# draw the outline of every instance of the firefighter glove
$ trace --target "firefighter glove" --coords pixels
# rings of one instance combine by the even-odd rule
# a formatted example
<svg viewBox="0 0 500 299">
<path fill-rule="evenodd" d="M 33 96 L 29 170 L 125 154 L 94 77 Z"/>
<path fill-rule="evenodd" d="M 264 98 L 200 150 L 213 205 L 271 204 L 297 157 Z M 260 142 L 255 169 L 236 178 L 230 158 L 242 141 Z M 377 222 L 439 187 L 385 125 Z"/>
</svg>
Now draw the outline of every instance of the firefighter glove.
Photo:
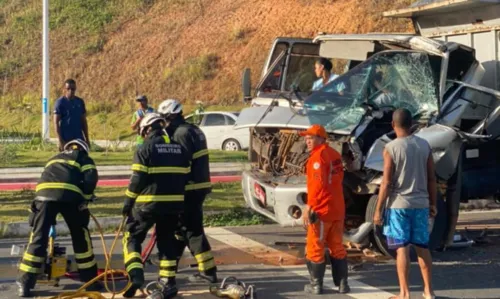
<svg viewBox="0 0 500 299">
<path fill-rule="evenodd" d="M 124 204 L 122 210 L 122 215 L 127 217 L 128 216 L 130 215 L 130 211 L 131 212 L 134 205 L 134 200 L 130 198 L 126 198 L 124 202 Z"/>
</svg>

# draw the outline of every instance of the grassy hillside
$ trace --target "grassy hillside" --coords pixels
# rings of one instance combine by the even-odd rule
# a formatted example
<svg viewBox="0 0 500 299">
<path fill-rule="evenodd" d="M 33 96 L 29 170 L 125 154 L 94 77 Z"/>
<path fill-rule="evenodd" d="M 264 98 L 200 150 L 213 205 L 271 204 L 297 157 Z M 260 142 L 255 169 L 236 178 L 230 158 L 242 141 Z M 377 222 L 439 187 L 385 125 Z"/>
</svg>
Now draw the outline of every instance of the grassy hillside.
<svg viewBox="0 0 500 299">
<path fill-rule="evenodd" d="M 51 0 L 50 19 L 51 34 L 50 38 L 51 104 L 60 93 L 62 82 L 69 77 L 76 78 L 78 85 L 78 94 L 87 101 L 94 139 L 129 135 L 128 124 L 133 106 L 133 97 L 138 93 L 145 93 L 151 98 L 155 106 L 166 97 L 177 97 L 188 103 L 198 100 L 227 107 L 222 109 L 240 109 L 240 74 L 243 67 L 251 67 L 255 84 L 271 43 L 276 36 L 314 37 L 317 32 L 342 33 L 385 32 L 412 32 L 410 22 L 382 18 L 382 11 L 408 5 L 412 0 L 278 0 L 98 0 Z M 40 125 L 41 67 L 41 0 L 0 0 L 0 106 L 2 113 L 0 128 L 4 133 L 37 131 Z"/>
</svg>

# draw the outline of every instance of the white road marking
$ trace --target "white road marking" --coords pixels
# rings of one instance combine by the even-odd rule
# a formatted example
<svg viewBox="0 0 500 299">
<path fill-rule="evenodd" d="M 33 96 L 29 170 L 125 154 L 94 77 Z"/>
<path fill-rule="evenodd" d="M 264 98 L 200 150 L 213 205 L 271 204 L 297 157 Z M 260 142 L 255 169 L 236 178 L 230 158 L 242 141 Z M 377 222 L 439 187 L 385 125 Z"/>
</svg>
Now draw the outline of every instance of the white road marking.
<svg viewBox="0 0 500 299">
<path fill-rule="evenodd" d="M 240 235 L 223 228 L 206 228 L 205 231 L 207 235 L 211 238 L 235 248 L 251 254 L 254 254 L 258 252 L 272 252 L 279 253 L 286 258 L 286 257 L 295 258 L 294 256 L 265 245 Z M 352 298 L 359 299 L 386 299 L 395 295 L 361 282 L 352 278 L 349 279 L 349 284 L 352 292 L 346 295 Z M 306 269 L 298 268 L 296 266 L 280 267 L 288 272 L 307 278 L 309 278 L 309 274 Z M 328 271 L 325 275 L 324 286 L 333 289 L 338 289 L 331 280 Z"/>
</svg>

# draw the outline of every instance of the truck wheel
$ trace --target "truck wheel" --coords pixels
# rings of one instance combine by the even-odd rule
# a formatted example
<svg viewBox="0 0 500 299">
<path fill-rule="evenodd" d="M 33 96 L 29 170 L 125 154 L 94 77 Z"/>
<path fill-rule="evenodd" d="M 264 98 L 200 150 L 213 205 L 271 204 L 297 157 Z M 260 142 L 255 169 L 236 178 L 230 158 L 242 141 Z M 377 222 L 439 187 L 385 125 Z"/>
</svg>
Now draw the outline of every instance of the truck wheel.
<svg viewBox="0 0 500 299">
<path fill-rule="evenodd" d="M 431 251 L 440 248 L 444 240 L 447 223 L 447 212 L 445 203 L 440 193 L 438 191 L 437 204 L 438 213 L 435 219 L 433 229 L 429 238 L 429 248 Z M 372 243 L 376 245 L 380 252 L 387 256 L 396 257 L 396 251 L 388 249 L 386 239 L 382 232 L 382 227 L 376 226 L 371 235 Z M 367 206 L 365 216 L 365 221 L 372 222 L 376 207 L 378 195 L 373 195 L 370 199 Z M 415 261 L 416 259 L 416 255 L 412 249 L 411 259 Z M 385 213 L 385 207 L 382 214 L 383 216 Z"/>
</svg>

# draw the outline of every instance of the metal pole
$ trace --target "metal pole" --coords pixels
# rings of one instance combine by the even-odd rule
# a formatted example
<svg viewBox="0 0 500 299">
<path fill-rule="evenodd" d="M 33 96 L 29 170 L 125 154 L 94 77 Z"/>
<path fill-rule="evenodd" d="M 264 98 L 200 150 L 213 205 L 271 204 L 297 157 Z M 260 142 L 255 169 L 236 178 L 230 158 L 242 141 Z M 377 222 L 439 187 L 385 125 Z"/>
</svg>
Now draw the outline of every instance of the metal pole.
<svg viewBox="0 0 500 299">
<path fill-rule="evenodd" d="M 42 67 L 43 77 L 42 90 L 43 88 L 42 101 L 42 139 L 45 140 L 49 138 L 49 0 L 43 0 L 43 48 L 42 52 L 43 58 Z"/>
</svg>

